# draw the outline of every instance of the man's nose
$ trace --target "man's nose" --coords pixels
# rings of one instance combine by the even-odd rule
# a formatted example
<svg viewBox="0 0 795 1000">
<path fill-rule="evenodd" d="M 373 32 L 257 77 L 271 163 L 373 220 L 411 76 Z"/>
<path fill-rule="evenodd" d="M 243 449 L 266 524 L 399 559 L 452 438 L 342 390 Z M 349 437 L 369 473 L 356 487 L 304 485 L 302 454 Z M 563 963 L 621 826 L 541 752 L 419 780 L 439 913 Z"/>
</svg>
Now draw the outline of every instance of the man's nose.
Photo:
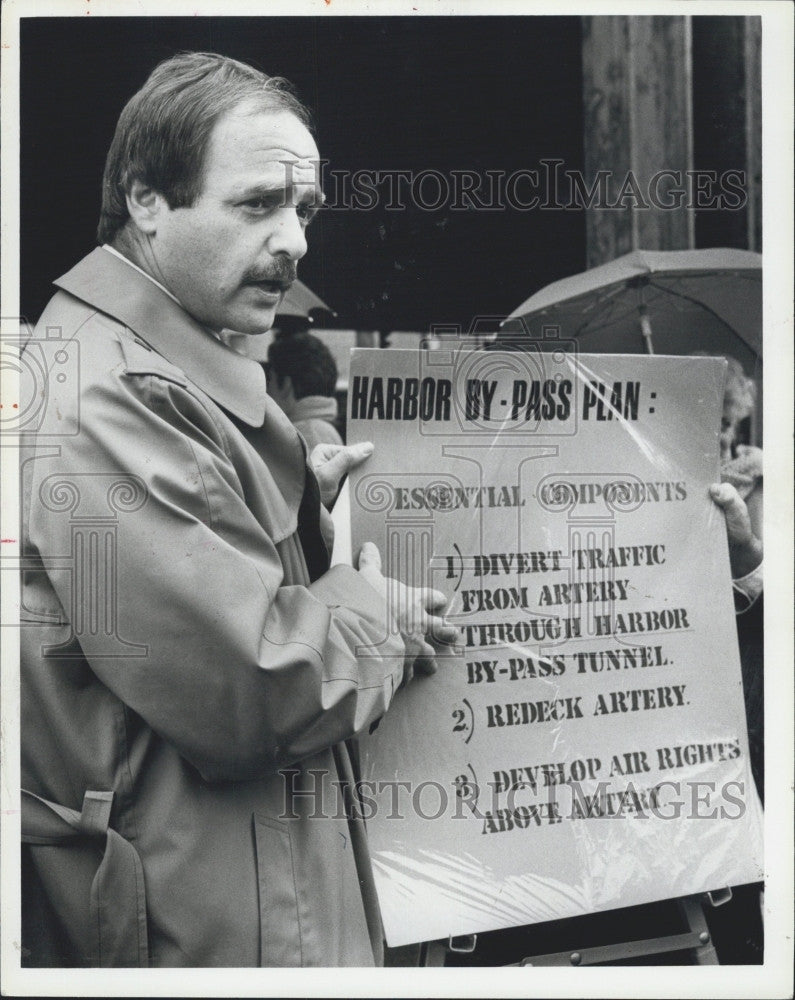
<svg viewBox="0 0 795 1000">
<path fill-rule="evenodd" d="M 296 261 L 300 260 L 307 252 L 307 242 L 304 228 L 294 205 L 284 205 L 279 210 L 274 221 L 274 226 L 269 235 L 267 243 L 268 252 L 273 256 L 283 254 Z"/>
</svg>

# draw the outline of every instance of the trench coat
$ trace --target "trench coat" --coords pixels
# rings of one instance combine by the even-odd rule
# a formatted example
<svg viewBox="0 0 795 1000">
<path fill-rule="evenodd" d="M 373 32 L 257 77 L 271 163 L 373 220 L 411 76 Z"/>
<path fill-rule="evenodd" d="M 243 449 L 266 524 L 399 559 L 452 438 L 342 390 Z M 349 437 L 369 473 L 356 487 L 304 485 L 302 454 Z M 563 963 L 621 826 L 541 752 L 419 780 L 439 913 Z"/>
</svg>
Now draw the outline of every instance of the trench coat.
<svg viewBox="0 0 795 1000">
<path fill-rule="evenodd" d="M 351 567 L 328 568 L 327 525 L 298 434 L 266 393 L 263 369 L 222 345 L 148 278 L 100 247 L 62 278 L 24 353 L 34 406 L 22 462 L 23 554 L 21 697 L 23 964 L 30 966 L 362 966 L 379 961 L 381 934 L 364 831 L 350 799 L 353 774 L 345 741 L 383 715 L 403 677 L 403 644 L 376 593 Z"/>
</svg>

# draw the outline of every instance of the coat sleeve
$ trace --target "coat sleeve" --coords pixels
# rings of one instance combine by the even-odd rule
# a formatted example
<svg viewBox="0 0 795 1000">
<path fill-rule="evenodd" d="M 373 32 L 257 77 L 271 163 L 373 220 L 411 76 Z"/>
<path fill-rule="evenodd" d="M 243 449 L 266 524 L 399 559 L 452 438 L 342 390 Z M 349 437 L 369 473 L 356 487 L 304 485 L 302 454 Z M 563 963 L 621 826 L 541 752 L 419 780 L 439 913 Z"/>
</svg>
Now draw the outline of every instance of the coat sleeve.
<svg viewBox="0 0 795 1000">
<path fill-rule="evenodd" d="M 402 678 L 404 648 L 378 594 L 350 567 L 336 567 L 310 586 L 285 585 L 280 547 L 297 543 L 293 537 L 275 543 L 250 508 L 230 457 L 222 424 L 190 389 L 153 376 L 130 377 L 121 373 L 109 392 L 106 384 L 82 393 L 80 434 L 62 438 L 57 459 L 37 459 L 29 535 L 43 556 L 64 554 L 74 543 L 75 524 L 87 525 L 92 511 L 107 511 L 108 485 L 116 476 L 144 486 L 142 498 L 117 505 L 112 555 L 90 555 L 106 561 L 90 600 L 109 610 L 116 635 L 129 645 L 130 655 L 119 654 L 118 642 L 86 624 L 85 592 L 64 573 L 52 574 L 53 585 L 68 616 L 83 623 L 75 635 L 90 666 L 101 681 L 210 780 L 246 779 L 312 754 L 357 733 L 383 714 Z M 50 501 L 59 477 L 74 484 L 80 500 L 66 512 Z"/>
</svg>

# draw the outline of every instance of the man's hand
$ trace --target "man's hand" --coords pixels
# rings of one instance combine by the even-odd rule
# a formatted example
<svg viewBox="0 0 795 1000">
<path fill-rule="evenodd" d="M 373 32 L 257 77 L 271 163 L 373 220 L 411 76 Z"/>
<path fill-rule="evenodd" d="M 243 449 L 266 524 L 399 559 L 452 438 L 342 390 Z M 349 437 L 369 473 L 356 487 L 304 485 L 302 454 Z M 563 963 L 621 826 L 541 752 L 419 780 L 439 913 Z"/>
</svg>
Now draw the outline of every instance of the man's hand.
<svg viewBox="0 0 795 1000">
<path fill-rule="evenodd" d="M 733 485 L 726 483 L 710 485 L 710 495 L 713 500 L 724 512 L 728 537 L 731 567 L 733 578 L 738 579 L 748 574 L 761 563 L 763 555 L 762 541 L 754 535 L 747 506 Z"/>
<path fill-rule="evenodd" d="M 458 628 L 449 624 L 438 614 L 446 605 L 447 599 L 443 592 L 427 588 L 409 587 L 394 579 L 384 577 L 381 571 L 381 559 L 379 551 L 373 543 L 367 542 L 362 547 L 358 561 L 359 572 L 384 599 L 388 610 L 394 618 L 406 646 L 405 671 L 405 682 L 410 680 L 414 670 L 429 675 L 436 671 L 436 649 L 432 643 L 449 646 L 461 642 L 461 634 Z"/>
<path fill-rule="evenodd" d="M 340 482 L 345 474 L 365 461 L 373 453 L 374 445 L 370 442 L 362 442 L 358 444 L 347 446 L 331 444 L 319 444 L 310 452 L 309 460 L 320 487 L 321 500 L 327 508 L 333 501 L 338 493 Z"/>
</svg>

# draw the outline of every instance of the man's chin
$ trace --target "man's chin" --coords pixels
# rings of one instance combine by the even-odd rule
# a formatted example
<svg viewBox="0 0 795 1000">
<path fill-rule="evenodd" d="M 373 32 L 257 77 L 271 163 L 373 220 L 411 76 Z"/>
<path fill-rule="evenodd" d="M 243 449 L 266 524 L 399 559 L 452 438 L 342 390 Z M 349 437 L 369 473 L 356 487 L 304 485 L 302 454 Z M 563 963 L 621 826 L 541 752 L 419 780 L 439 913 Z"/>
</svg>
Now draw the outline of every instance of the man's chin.
<svg viewBox="0 0 795 1000">
<path fill-rule="evenodd" d="M 229 321 L 226 325 L 226 329 L 240 334 L 251 335 L 260 335 L 269 331 L 274 324 L 276 317 L 277 305 L 266 307 L 259 307 L 253 310 L 248 310 L 238 315 L 229 317 Z"/>
</svg>

